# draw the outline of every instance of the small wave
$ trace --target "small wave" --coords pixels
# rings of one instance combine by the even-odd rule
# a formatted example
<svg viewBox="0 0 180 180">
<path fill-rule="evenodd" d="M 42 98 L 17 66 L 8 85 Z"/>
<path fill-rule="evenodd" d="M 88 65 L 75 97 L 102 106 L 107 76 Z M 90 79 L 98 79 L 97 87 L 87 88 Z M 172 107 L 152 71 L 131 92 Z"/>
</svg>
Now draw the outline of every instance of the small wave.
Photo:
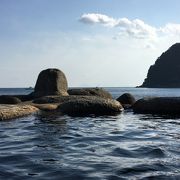
<svg viewBox="0 0 180 180">
<path fill-rule="evenodd" d="M 123 157 L 134 158 L 161 158 L 165 157 L 165 155 L 164 151 L 160 148 L 154 147 L 155 148 L 149 147 L 140 147 L 134 150 L 125 149 L 121 148 L 117 147 L 119 148 L 115 148 L 110 154 L 113 156 Z"/>
</svg>

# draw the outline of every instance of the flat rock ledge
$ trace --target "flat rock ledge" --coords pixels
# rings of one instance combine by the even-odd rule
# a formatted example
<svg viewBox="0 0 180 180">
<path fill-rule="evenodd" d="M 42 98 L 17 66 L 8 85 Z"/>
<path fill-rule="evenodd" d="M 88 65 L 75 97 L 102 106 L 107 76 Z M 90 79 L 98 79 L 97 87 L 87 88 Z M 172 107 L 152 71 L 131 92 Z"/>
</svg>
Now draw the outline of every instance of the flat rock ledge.
<svg viewBox="0 0 180 180">
<path fill-rule="evenodd" d="M 1 104 L 0 107 L 0 120 L 5 120 L 18 118 L 24 116 L 26 116 L 33 113 L 37 112 L 39 109 L 33 106 L 29 105 L 5 105 Z"/>
</svg>

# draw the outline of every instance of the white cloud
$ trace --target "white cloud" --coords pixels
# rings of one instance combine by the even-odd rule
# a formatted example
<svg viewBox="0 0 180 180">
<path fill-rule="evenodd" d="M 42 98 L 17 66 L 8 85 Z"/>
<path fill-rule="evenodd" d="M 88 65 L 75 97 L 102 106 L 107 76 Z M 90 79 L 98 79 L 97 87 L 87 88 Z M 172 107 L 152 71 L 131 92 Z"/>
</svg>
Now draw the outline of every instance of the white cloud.
<svg viewBox="0 0 180 180">
<path fill-rule="evenodd" d="M 131 36 L 135 38 L 154 38 L 156 35 L 156 29 L 153 27 L 149 25 L 144 23 L 143 21 L 138 19 L 132 20 L 132 21 L 126 18 L 117 19 L 110 17 L 106 15 L 100 14 L 91 13 L 87 14 L 83 14 L 80 19 L 80 20 L 82 23 L 91 24 L 98 24 L 103 25 L 109 27 L 117 27 L 121 30 L 120 31 L 129 36 Z"/>
<path fill-rule="evenodd" d="M 89 13 L 87 14 L 83 14 L 80 19 L 81 22 L 88 24 L 93 24 L 97 23 L 102 24 L 106 26 L 110 26 L 114 27 L 116 24 L 117 23 L 115 19 L 107 16 L 108 15 L 97 14 L 93 13 Z"/>
<path fill-rule="evenodd" d="M 176 24 L 170 23 L 167 24 L 163 27 L 155 27 L 150 25 L 139 19 L 130 20 L 126 18 L 121 18 L 117 19 L 110 17 L 106 15 L 93 13 L 87 13 L 89 14 L 84 14 L 80 17 L 80 21 L 83 23 L 90 24 L 99 24 L 107 27 L 118 28 L 120 32 L 119 31 L 118 36 L 127 35 L 127 36 L 139 39 L 143 39 L 156 40 L 158 36 L 169 35 L 176 35 L 180 36 L 180 24 Z M 115 39 L 118 37 L 114 36 L 112 37 Z"/>
</svg>

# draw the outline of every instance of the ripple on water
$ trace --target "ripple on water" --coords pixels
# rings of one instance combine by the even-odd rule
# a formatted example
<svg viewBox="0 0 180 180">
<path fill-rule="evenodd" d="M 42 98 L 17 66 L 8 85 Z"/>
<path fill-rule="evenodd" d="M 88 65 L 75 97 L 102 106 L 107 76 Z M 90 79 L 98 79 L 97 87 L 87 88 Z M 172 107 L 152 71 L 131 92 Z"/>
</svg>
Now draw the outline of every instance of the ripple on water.
<svg viewBox="0 0 180 180">
<path fill-rule="evenodd" d="M 135 115 L 131 111 L 114 117 L 109 116 L 93 117 L 86 117 L 72 118 L 68 116 L 63 116 L 53 113 L 40 114 L 10 121 L 4 121 L 0 122 L 0 179 L 34 179 L 113 179 L 169 179 L 178 179 L 180 174 L 180 152 L 179 123 L 174 123 L 180 119 L 163 119 L 157 116 L 156 117 L 141 115 Z"/>
</svg>

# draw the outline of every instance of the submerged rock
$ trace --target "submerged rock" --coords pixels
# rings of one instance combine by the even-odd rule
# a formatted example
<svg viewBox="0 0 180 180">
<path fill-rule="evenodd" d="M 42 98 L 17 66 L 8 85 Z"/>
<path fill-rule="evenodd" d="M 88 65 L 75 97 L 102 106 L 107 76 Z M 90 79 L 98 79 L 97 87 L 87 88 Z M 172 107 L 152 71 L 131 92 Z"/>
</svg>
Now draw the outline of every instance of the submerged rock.
<svg viewBox="0 0 180 180">
<path fill-rule="evenodd" d="M 142 85 L 139 87 L 158 88 L 180 88 L 180 77 L 179 79 L 180 72 L 180 43 L 177 43 L 172 46 L 157 59 L 154 65 L 150 66 L 149 70 L 148 71 L 147 77 L 144 81 Z"/>
<path fill-rule="evenodd" d="M 99 97 L 112 99 L 112 97 L 110 93 L 104 89 L 102 88 L 75 88 L 73 89 L 69 89 L 68 91 L 69 95 L 76 95 L 91 96 L 99 96 Z"/>
<path fill-rule="evenodd" d="M 69 94 L 67 93 L 68 85 L 67 80 L 65 74 L 61 71 L 57 69 L 47 69 L 42 71 L 41 71 L 38 77 L 35 87 L 34 92 L 31 94 L 35 97 L 38 97 L 50 95 L 60 95 L 65 96 Z"/>
<path fill-rule="evenodd" d="M 0 104 L 17 104 L 21 102 L 22 101 L 18 98 L 13 96 L 7 95 L 1 95 L 0 98 Z"/>
<path fill-rule="evenodd" d="M 137 101 L 136 102 L 133 106 L 133 111 L 136 113 L 143 113 L 160 114 L 174 114 L 172 115 L 180 114 L 180 98 L 178 97 L 157 97 L 153 98 L 144 98 Z"/>
<path fill-rule="evenodd" d="M 67 101 L 59 105 L 58 110 L 64 114 L 67 114 L 73 116 L 84 116 L 92 114 L 97 115 L 113 115 L 119 113 L 123 110 L 123 108 L 119 102 L 115 100 L 110 99 L 106 99 L 98 97 L 90 96 L 83 97 L 76 99 Z"/>
<path fill-rule="evenodd" d="M 33 106 L 29 105 L 0 105 L 0 120 L 4 120 L 17 118 L 28 115 L 32 113 L 37 112 L 39 109 Z"/>
<path fill-rule="evenodd" d="M 125 109 L 129 108 L 133 107 L 132 106 L 135 102 L 136 101 L 133 95 L 129 93 L 125 93 L 121 95 L 121 96 L 116 99 L 116 100 L 120 102 Z"/>
</svg>

